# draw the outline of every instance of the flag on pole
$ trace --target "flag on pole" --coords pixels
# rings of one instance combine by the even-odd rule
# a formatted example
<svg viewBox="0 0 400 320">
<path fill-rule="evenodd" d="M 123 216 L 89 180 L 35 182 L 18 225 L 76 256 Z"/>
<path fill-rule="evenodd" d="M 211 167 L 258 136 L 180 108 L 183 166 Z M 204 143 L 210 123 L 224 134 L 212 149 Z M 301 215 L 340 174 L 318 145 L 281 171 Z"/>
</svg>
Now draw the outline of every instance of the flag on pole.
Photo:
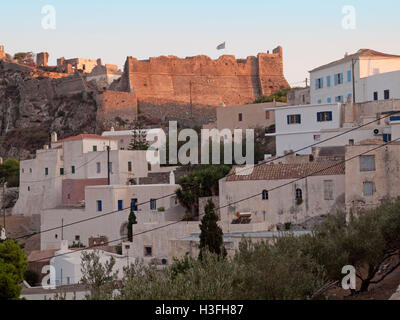
<svg viewBox="0 0 400 320">
<path fill-rule="evenodd" d="M 225 49 L 225 42 L 221 43 L 220 45 L 218 45 L 216 49 L 219 50 Z"/>
</svg>

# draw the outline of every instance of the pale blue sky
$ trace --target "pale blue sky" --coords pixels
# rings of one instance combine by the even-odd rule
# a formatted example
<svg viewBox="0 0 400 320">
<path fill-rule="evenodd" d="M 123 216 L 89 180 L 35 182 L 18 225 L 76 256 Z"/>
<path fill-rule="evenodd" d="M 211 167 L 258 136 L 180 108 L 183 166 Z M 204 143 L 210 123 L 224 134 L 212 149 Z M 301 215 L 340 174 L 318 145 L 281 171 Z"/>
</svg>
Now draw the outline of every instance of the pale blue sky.
<svg viewBox="0 0 400 320">
<path fill-rule="evenodd" d="M 7 52 L 13 54 L 17 51 L 50 52 L 50 62 L 54 64 L 57 58 L 63 56 L 67 57 L 103 58 L 103 62 L 117 64 L 122 67 L 127 55 L 143 59 L 153 56 L 172 54 L 181 57 L 205 54 L 215 59 L 222 54 L 233 54 L 239 58 L 271 50 L 278 45 L 283 45 L 285 74 L 291 85 L 295 85 L 309 75 L 307 71 L 317 66 L 342 57 L 345 52 L 353 52 L 361 48 L 370 48 L 389 53 L 400 54 L 400 42 L 398 42 L 400 2 L 396 0 L 274 0 L 204 0 L 200 1 L 178 0 L 68 0 L 15 0 L 7 2 L 3 0 L 0 5 L 0 44 L 4 44 Z M 41 10 L 44 5 L 54 5 L 57 15 L 57 30 L 44 30 L 41 26 L 42 15 Z M 342 9 L 343 5 L 353 5 L 356 10 L 357 26 L 355 30 L 346 30 L 342 28 Z M 226 50 L 217 51 L 215 46 L 224 41 L 228 44 Z"/>
</svg>

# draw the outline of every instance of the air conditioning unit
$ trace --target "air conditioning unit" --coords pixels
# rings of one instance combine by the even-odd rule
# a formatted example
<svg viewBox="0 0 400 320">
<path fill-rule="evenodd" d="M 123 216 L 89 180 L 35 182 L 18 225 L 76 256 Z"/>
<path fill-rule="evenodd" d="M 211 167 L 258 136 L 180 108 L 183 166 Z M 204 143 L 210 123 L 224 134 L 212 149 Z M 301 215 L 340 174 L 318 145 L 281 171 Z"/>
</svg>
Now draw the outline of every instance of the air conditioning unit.
<svg viewBox="0 0 400 320">
<path fill-rule="evenodd" d="M 377 129 L 377 128 L 373 130 L 373 132 L 375 136 L 380 135 L 382 135 L 382 130 L 381 129 Z"/>
</svg>

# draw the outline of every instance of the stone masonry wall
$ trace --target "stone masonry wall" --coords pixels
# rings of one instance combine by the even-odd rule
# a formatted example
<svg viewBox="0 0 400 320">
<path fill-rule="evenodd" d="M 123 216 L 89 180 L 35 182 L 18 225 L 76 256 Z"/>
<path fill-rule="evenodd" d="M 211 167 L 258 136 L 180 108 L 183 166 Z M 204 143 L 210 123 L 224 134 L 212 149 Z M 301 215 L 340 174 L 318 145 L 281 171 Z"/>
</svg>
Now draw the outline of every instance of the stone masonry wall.
<svg viewBox="0 0 400 320">
<path fill-rule="evenodd" d="M 128 57 L 125 66 L 125 70 L 117 90 L 135 92 L 139 100 L 154 99 L 165 99 L 182 104 L 190 105 L 190 99 L 194 105 L 220 106 L 221 104 L 230 105 L 238 105 L 252 102 L 261 95 L 267 95 L 284 87 L 289 86 L 283 74 L 282 48 L 278 47 L 271 53 L 259 53 L 257 57 L 249 57 L 237 60 L 233 55 L 224 55 L 215 60 L 203 55 L 183 59 L 173 56 L 164 56 L 142 60 L 138 60 L 132 57 Z"/>
</svg>

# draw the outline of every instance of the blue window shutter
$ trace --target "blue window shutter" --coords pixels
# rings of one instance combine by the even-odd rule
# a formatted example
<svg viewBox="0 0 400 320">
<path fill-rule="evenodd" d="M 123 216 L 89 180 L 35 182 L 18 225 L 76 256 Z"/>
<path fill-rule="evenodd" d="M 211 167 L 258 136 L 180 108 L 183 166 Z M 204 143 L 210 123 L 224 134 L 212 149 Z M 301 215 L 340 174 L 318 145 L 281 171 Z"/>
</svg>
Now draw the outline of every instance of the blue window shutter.
<svg viewBox="0 0 400 320">
<path fill-rule="evenodd" d="M 331 77 L 329 76 L 327 76 L 327 87 L 330 87 L 331 85 Z"/>
<path fill-rule="evenodd" d="M 97 202 L 97 208 L 100 213 L 102 210 L 102 202 L 103 201 L 99 200 Z"/>
<path fill-rule="evenodd" d="M 315 88 L 317 91 L 318 87 L 318 79 L 316 79 L 315 82 Z"/>
<path fill-rule="evenodd" d="M 320 79 L 321 83 L 321 88 L 323 88 L 323 84 L 324 80 L 323 82 L 324 79 L 322 78 Z"/>
<path fill-rule="evenodd" d="M 131 198 L 131 203 L 132 211 L 136 211 L 138 210 L 137 207 L 137 200 L 138 199 L 134 198 L 132 200 Z"/>
<path fill-rule="evenodd" d="M 301 115 L 299 115 L 299 123 L 301 123 Z"/>
<path fill-rule="evenodd" d="M 331 103 L 331 98 L 329 98 L 331 97 L 327 98 L 327 103 Z"/>
<path fill-rule="evenodd" d="M 334 76 L 334 81 L 335 87 L 338 83 L 338 80 L 337 82 L 338 78 L 336 73 Z"/>
<path fill-rule="evenodd" d="M 348 70 L 347 73 L 347 79 L 348 77 L 347 81 L 350 82 L 352 81 L 352 74 L 351 70 Z"/>
<path fill-rule="evenodd" d="M 123 210 L 123 201 L 122 200 L 118 200 L 118 209 L 119 211 Z"/>
<path fill-rule="evenodd" d="M 321 112 L 318 112 L 317 115 L 317 121 L 320 122 L 321 120 Z"/>
<path fill-rule="evenodd" d="M 340 82 L 342 85 L 343 81 L 343 73 L 340 73 Z"/>
<path fill-rule="evenodd" d="M 290 116 L 288 114 L 287 119 L 287 124 L 290 124 Z"/>
<path fill-rule="evenodd" d="M 328 121 L 332 121 L 332 112 L 329 112 L 328 115 Z"/>
</svg>

